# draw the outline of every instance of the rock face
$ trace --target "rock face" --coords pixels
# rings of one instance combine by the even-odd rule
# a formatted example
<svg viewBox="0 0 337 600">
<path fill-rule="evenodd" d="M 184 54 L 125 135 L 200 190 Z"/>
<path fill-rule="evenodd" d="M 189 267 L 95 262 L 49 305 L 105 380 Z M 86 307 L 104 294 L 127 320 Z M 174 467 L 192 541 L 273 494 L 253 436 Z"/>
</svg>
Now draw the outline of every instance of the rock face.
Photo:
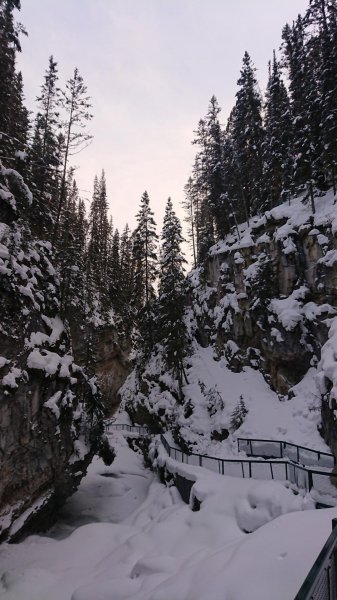
<svg viewBox="0 0 337 600">
<path fill-rule="evenodd" d="M 74 362 L 69 333 L 58 315 L 59 302 L 58 285 L 50 243 L 32 239 L 25 217 L 31 201 L 31 196 L 22 179 L 15 171 L 0 168 L 0 296 L 1 312 L 0 347 L 0 539 L 16 539 L 27 532 L 45 528 L 51 524 L 57 508 L 77 487 L 93 455 L 95 437 L 99 436 L 99 422 L 96 431 L 91 426 L 95 418 L 94 395 L 85 374 Z"/>
<path fill-rule="evenodd" d="M 224 351 L 235 371 L 246 363 L 261 368 L 269 378 L 272 387 L 282 395 L 286 395 L 294 384 L 299 382 L 308 369 L 319 361 L 322 345 L 327 341 L 329 328 L 328 318 L 335 314 L 337 303 L 337 241 L 331 223 L 325 221 L 316 223 L 311 215 L 306 218 L 305 209 L 296 223 L 292 221 L 291 206 L 288 214 L 279 207 L 244 230 L 240 241 L 228 240 L 212 249 L 204 277 L 206 282 L 195 286 L 193 292 L 193 304 L 203 307 L 197 316 L 200 340 L 212 341 L 217 346 L 219 353 Z"/>
<path fill-rule="evenodd" d="M 316 199 L 317 212 L 314 216 L 297 198 L 291 206 L 283 205 L 254 220 L 249 226 L 242 227 L 240 239 L 231 236 L 211 249 L 208 264 L 199 279 L 197 274 L 192 275 L 192 305 L 198 325 L 197 337 L 203 345 L 214 344 L 219 354 L 225 354 L 231 368 L 236 371 L 248 364 L 262 371 L 273 389 L 283 397 L 292 393 L 291 388 L 301 380 L 310 367 L 316 367 L 322 398 L 322 433 L 337 457 L 337 316 L 337 226 L 336 209 L 332 195 Z"/>
<path fill-rule="evenodd" d="M 132 369 L 131 363 L 129 359 L 130 348 L 126 341 L 123 345 L 118 337 L 116 329 L 113 325 L 105 325 L 95 327 L 92 325 L 90 332 L 90 337 L 95 348 L 96 360 L 95 374 L 99 385 L 103 403 L 105 415 L 110 416 L 117 410 L 120 400 L 118 391 L 125 381 Z M 73 346 L 73 353 L 76 362 L 81 365 L 85 365 L 86 357 L 86 351 L 83 341 L 83 334 L 76 324 L 76 322 L 72 322 L 71 329 L 71 335 Z"/>
</svg>

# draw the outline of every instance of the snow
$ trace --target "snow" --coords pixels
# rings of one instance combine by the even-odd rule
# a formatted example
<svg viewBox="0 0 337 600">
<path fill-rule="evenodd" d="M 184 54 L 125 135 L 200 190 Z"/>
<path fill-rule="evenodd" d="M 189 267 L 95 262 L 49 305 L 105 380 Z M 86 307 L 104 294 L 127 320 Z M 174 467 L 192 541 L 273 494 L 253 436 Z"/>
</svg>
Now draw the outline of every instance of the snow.
<svg viewBox="0 0 337 600">
<path fill-rule="evenodd" d="M 326 255 L 321 258 L 317 261 L 319 263 L 317 264 L 322 264 L 326 266 L 327 267 L 333 267 L 337 261 L 337 250 L 329 250 L 326 254 Z"/>
<path fill-rule="evenodd" d="M 55 416 L 57 420 L 59 419 L 60 415 L 60 410 L 58 404 L 57 404 L 60 399 L 62 395 L 62 391 L 58 391 L 47 401 L 44 403 L 44 407 L 48 408 Z"/>
<path fill-rule="evenodd" d="M 31 348 L 42 345 L 46 343 L 52 345 L 59 341 L 64 331 L 64 326 L 63 322 L 59 317 L 49 318 L 43 315 L 42 314 L 42 319 L 51 330 L 51 333 L 48 335 L 42 332 L 32 332 L 30 337 L 30 341 L 26 340 L 26 347 Z"/>
<path fill-rule="evenodd" d="M 285 203 L 276 207 L 270 211 L 267 211 L 263 217 L 252 221 L 250 225 L 244 224 L 240 224 L 241 239 L 239 241 L 235 232 L 229 235 L 223 240 L 214 245 L 210 250 L 210 255 L 214 255 L 237 251 L 243 248 L 249 247 L 255 244 L 268 243 L 272 241 L 266 232 L 261 235 L 261 228 L 265 226 L 268 222 L 273 223 L 281 222 L 285 220 L 286 222 L 277 227 L 273 239 L 276 241 L 282 241 L 285 255 L 296 251 L 296 246 L 290 236 L 296 235 L 296 231 L 310 224 L 310 235 L 316 235 L 321 234 L 319 227 L 331 226 L 333 236 L 337 231 L 337 221 L 335 201 L 334 195 L 331 189 L 325 196 L 315 198 L 316 213 L 313 215 L 309 204 L 303 204 L 302 200 L 302 196 L 292 199 L 291 204 Z M 327 242 L 326 236 L 317 237 L 318 244 L 325 246 Z M 255 230 L 259 235 L 254 243 Z"/>
<path fill-rule="evenodd" d="M 14 179 L 17 185 L 20 187 L 21 191 L 26 199 L 29 206 L 31 206 L 33 201 L 33 196 L 30 190 L 24 181 L 22 176 L 16 170 L 8 168 L 0 167 L 0 171 L 2 175 L 10 179 Z M 15 201 L 13 196 L 11 201 L 9 198 L 5 198 L 12 206 L 15 210 Z M 1 186 L 3 190 L 7 190 Z M 14 201 L 14 206 L 13 204 Z"/>
<path fill-rule="evenodd" d="M 4 367 L 6 364 L 10 363 L 10 361 L 4 357 L 0 356 L 0 369 Z"/>
<path fill-rule="evenodd" d="M 28 157 L 28 153 L 24 151 L 16 151 L 15 153 L 15 157 L 24 162 L 26 162 Z"/>
<path fill-rule="evenodd" d="M 20 369 L 16 367 L 12 367 L 8 373 L 7 374 L 7 375 L 2 378 L 2 385 L 14 389 L 18 388 L 18 384 L 16 380 L 20 378 L 24 375 L 26 375 L 26 373 Z"/>
<path fill-rule="evenodd" d="M 308 509 L 304 498 L 297 498 L 281 483 L 224 478 L 200 469 L 192 492 L 202 500 L 201 511 L 195 512 L 183 503 L 175 487 L 166 487 L 160 484 L 155 474 L 143 467 L 141 458 L 130 450 L 121 433 L 112 436 L 118 455 L 111 467 L 105 467 L 99 459 L 95 459 L 77 493 L 67 501 L 58 523 L 46 536 L 32 536 L 19 544 L 3 544 L 0 548 L 0 600 L 194 600 L 271 600 L 293 600 L 331 530 L 331 519 L 337 515 L 337 509 L 316 511 Z M 248 534 L 243 531 L 247 526 L 255 531 Z"/>
<path fill-rule="evenodd" d="M 5 187 L 1 184 L 0 185 L 0 199 L 8 203 L 13 209 L 14 210 L 16 210 L 16 204 L 15 199 L 12 193 Z"/>
<path fill-rule="evenodd" d="M 332 388 L 330 392 L 330 398 L 337 400 L 337 323 L 337 316 L 331 320 L 329 332 L 329 339 L 323 346 L 321 350 L 321 359 L 318 366 L 318 375 L 317 379 L 319 383 L 321 393 L 325 394 L 327 391 L 325 380 L 326 377 L 332 384 Z"/>
<path fill-rule="evenodd" d="M 306 286 L 302 286 L 294 291 L 287 298 L 281 299 L 273 299 L 270 303 L 270 308 L 274 314 L 276 314 L 279 321 L 286 330 L 290 331 L 294 329 L 298 323 L 302 322 L 302 302 L 308 293 L 308 289 Z"/>
<path fill-rule="evenodd" d="M 3 259 L 9 259 L 9 252 L 7 248 L 7 247 L 0 243 L 0 258 Z"/>
<path fill-rule="evenodd" d="M 27 361 L 27 365 L 29 369 L 43 370 L 48 375 L 55 375 L 59 369 L 59 376 L 65 378 L 70 378 L 70 368 L 73 362 L 73 357 L 70 355 L 61 356 L 55 352 L 51 352 L 47 350 L 38 350 L 36 347 L 28 356 Z"/>
</svg>

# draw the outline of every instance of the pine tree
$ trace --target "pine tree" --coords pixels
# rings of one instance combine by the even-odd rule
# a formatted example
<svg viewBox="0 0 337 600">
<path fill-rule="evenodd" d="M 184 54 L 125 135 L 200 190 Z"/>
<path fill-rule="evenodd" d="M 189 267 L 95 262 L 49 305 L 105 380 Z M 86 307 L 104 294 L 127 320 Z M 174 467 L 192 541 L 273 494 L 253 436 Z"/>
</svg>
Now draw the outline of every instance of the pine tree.
<svg viewBox="0 0 337 600">
<path fill-rule="evenodd" d="M 109 304 L 109 288 L 107 279 L 109 246 L 111 233 L 108 215 L 108 208 L 105 175 L 103 170 L 100 179 L 96 176 L 94 182 L 94 189 L 89 218 L 89 231 L 86 268 L 88 276 L 88 283 L 89 303 L 93 303 L 95 299 L 100 303 L 102 309 L 106 309 Z"/>
<path fill-rule="evenodd" d="M 35 231 L 42 237 L 51 237 L 52 227 L 55 220 L 59 193 L 60 179 L 59 168 L 61 164 L 61 155 L 59 145 L 59 130 L 61 126 L 60 122 L 59 109 L 60 100 L 58 86 L 57 64 L 51 55 L 49 59 L 49 65 L 44 77 L 44 82 L 37 100 L 38 111 L 36 116 L 33 143 L 31 149 L 31 184 L 34 194 L 35 203 L 33 216 Z"/>
<path fill-rule="evenodd" d="M 122 321 L 122 331 L 127 338 L 130 337 L 131 332 L 134 321 L 134 316 L 132 310 L 132 304 L 131 299 L 133 296 L 134 270 L 133 249 L 133 236 L 132 236 L 128 225 L 126 225 L 121 236 L 120 245 L 120 267 L 119 278 L 120 282 L 119 287 L 119 308 Z"/>
<path fill-rule="evenodd" d="M 121 275 L 120 238 L 119 230 L 116 228 L 111 238 L 111 245 L 109 253 L 108 266 L 109 295 L 109 299 L 114 310 L 119 315 L 121 311 L 121 297 L 120 293 L 121 281 Z"/>
<path fill-rule="evenodd" d="M 335 196 L 337 192 L 336 181 L 337 147 L 337 4 L 336 0 L 310 0 L 309 6 L 305 18 L 305 24 L 312 30 L 313 25 L 318 45 L 317 65 L 319 93 L 320 121 L 320 128 L 322 139 L 322 149 L 323 167 L 326 178 L 333 184 Z"/>
<path fill-rule="evenodd" d="M 196 197 L 199 203 L 198 210 L 199 220 L 197 228 L 197 235 L 198 241 L 197 245 L 198 255 L 198 262 L 203 262 L 207 255 L 209 249 L 215 242 L 214 220 L 209 199 L 209 195 L 208 176 L 209 172 L 208 161 L 208 140 L 206 123 L 204 119 L 199 119 L 198 127 L 195 133 L 195 137 L 192 143 L 199 145 L 199 150 L 196 156 L 193 169 L 193 177 L 197 191 Z"/>
<path fill-rule="evenodd" d="M 315 63 L 316 44 L 305 44 L 305 31 L 303 21 L 300 14 L 292 27 L 286 26 L 283 31 L 284 49 L 285 57 L 288 68 L 290 83 L 293 139 L 294 171 L 294 179 L 295 185 L 299 190 L 302 186 L 307 186 L 313 213 L 315 212 L 314 193 L 314 184 L 317 180 L 321 171 L 321 158 L 322 152 L 320 130 L 320 121 L 317 79 L 317 71 Z"/>
<path fill-rule="evenodd" d="M 56 240 L 58 231 L 60 216 L 66 194 L 66 187 L 67 173 L 70 156 L 83 150 L 90 142 L 92 137 L 85 129 L 85 122 L 92 119 L 90 98 L 87 94 L 87 89 L 81 76 L 75 67 L 73 77 L 69 79 L 66 85 L 66 90 L 62 92 L 61 105 L 67 116 L 64 125 L 65 132 L 64 137 L 64 146 L 63 167 L 61 176 L 60 189 L 57 207 L 53 238 Z"/>
<path fill-rule="evenodd" d="M 184 378 L 187 382 L 184 366 L 184 360 L 188 351 L 188 337 L 184 317 L 186 290 L 185 278 L 183 268 L 185 260 L 181 252 L 181 245 L 183 241 L 181 225 L 173 209 L 170 197 L 167 202 L 163 224 L 161 254 L 158 306 L 157 310 L 158 340 L 163 345 L 165 359 L 168 369 L 172 369 L 174 376 L 178 379 L 180 393 Z"/>
<path fill-rule="evenodd" d="M 67 184 L 68 192 L 67 190 L 66 201 L 60 219 L 60 230 L 57 257 L 58 268 L 60 281 L 61 305 L 61 313 L 68 318 L 73 317 L 76 310 L 76 319 L 79 321 L 84 318 L 85 307 L 84 304 L 84 293 L 85 283 L 84 274 L 85 232 L 86 227 L 84 202 L 80 200 L 78 188 L 71 171 Z"/>
<path fill-rule="evenodd" d="M 190 244 L 192 251 L 193 255 L 194 269 L 197 265 L 197 218 L 196 213 L 198 209 L 198 201 L 195 186 L 192 177 L 189 177 L 188 181 L 184 188 L 185 199 L 182 203 L 182 207 L 184 208 L 186 214 L 185 219 L 188 225 L 188 229 L 187 233 L 190 239 Z"/>
<path fill-rule="evenodd" d="M 200 207 L 200 221 L 198 229 L 199 237 L 199 259 L 203 260 L 210 246 L 214 244 L 216 238 L 222 237 L 229 231 L 228 208 L 226 201 L 223 165 L 223 135 L 218 117 L 220 110 L 216 97 L 212 95 L 206 117 L 200 120 L 193 142 L 199 147 L 194 168 L 194 178 L 201 198 Z"/>
<path fill-rule="evenodd" d="M 17 74 L 15 70 L 15 65 L 16 53 L 21 51 L 19 36 L 26 33 L 20 24 L 15 23 L 13 13 L 14 9 L 20 10 L 20 0 L 0 0 L 0 79 L 1 83 L 0 88 L 0 119 L 1 159 L 6 162 L 13 160 L 14 156 L 16 150 L 25 150 L 25 146 L 27 134 L 27 124 L 28 114 L 23 105 L 22 86 L 22 80 L 21 75 Z"/>
<path fill-rule="evenodd" d="M 262 151 L 262 146 L 264 135 L 261 112 L 262 108 L 262 102 L 255 76 L 255 70 L 248 52 L 245 52 L 241 74 L 238 80 L 239 89 L 236 95 L 237 100 L 231 116 L 230 131 L 232 137 L 233 151 L 233 156 L 240 181 L 243 205 L 245 206 L 249 217 L 261 210 L 263 205 L 262 188 L 262 174 L 263 170 Z"/>
<path fill-rule="evenodd" d="M 263 145 L 264 180 L 266 208 L 269 209 L 283 201 L 290 198 L 293 166 L 291 152 L 292 143 L 291 130 L 292 132 L 291 121 L 290 103 L 286 88 L 281 78 L 280 67 L 274 51 L 272 66 L 269 62 L 269 77 L 267 86 L 265 108 L 265 137 Z"/>
<path fill-rule="evenodd" d="M 243 396 L 241 394 L 239 401 L 237 405 L 234 409 L 231 416 L 230 427 L 232 431 L 233 432 L 237 430 L 243 423 L 247 414 L 248 414 L 248 409 L 247 409 L 243 399 Z"/>
<path fill-rule="evenodd" d="M 156 295 L 154 286 L 158 273 L 157 257 L 156 250 L 158 237 L 156 233 L 156 224 L 153 217 L 153 212 L 149 205 L 150 200 L 146 190 L 141 198 L 140 209 L 137 215 L 138 225 L 134 233 L 133 248 L 134 272 L 133 295 L 133 307 L 141 339 L 140 344 L 145 358 L 151 352 L 153 345 L 153 306 Z"/>
</svg>

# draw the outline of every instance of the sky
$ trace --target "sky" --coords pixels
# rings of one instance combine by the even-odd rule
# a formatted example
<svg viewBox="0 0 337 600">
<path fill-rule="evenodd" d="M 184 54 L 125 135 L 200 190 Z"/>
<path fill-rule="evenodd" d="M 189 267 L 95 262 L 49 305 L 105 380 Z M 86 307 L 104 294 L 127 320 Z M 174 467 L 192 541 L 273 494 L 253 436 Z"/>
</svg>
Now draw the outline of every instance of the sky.
<svg viewBox="0 0 337 600">
<path fill-rule="evenodd" d="M 268 62 L 281 43 L 282 27 L 305 11 L 309 0 L 22 0 L 22 9 L 19 18 L 29 35 L 22 39 L 22 53 L 18 58 L 18 66 L 23 72 L 27 104 L 32 110 L 51 54 L 58 63 L 61 88 L 77 66 L 92 99 L 94 117 L 89 126 L 94 138 L 92 144 L 72 160 L 77 167 L 76 178 L 89 207 L 94 176 L 104 169 L 106 174 L 109 204 L 115 227 L 122 229 L 127 221 L 133 228 L 142 193 L 147 190 L 160 228 L 167 198 L 171 195 L 176 212 L 182 217 L 183 188 L 190 174 L 196 149 L 191 143 L 198 121 L 206 114 L 210 98 L 215 94 L 222 109 L 220 119 L 224 124 L 234 103 L 243 54 L 247 49 L 255 64 L 261 91 L 265 90 Z"/>
</svg>

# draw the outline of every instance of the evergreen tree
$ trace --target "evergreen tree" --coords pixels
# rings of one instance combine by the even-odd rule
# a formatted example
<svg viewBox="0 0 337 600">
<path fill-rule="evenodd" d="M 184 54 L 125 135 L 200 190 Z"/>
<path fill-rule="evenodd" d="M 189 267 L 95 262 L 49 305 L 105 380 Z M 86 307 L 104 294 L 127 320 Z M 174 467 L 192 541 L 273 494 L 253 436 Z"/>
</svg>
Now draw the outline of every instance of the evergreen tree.
<svg viewBox="0 0 337 600">
<path fill-rule="evenodd" d="M 231 116 L 230 131 L 232 136 L 233 156 L 240 181 L 243 202 L 249 217 L 261 210 L 263 204 L 262 187 L 262 175 L 263 171 L 262 148 L 264 135 L 261 112 L 262 108 L 262 102 L 255 76 L 255 70 L 248 52 L 245 52 L 241 74 L 238 80 L 239 89 L 236 95 L 237 100 Z"/>
<path fill-rule="evenodd" d="M 13 159 L 16 150 L 25 150 L 25 146 L 28 128 L 28 114 L 23 105 L 22 84 L 21 74 L 16 74 L 15 67 L 16 52 L 21 52 L 21 47 L 19 39 L 20 33 L 26 33 L 20 24 L 15 23 L 13 13 L 14 9 L 20 10 L 20 0 L 0 0 L 0 79 L 1 83 L 0 88 L 0 125 L 1 147 L 1 159 L 5 161 L 9 161 Z"/>
<path fill-rule="evenodd" d="M 291 122 L 290 103 L 287 91 L 281 77 L 280 68 L 274 51 L 272 66 L 269 63 L 269 77 L 267 87 L 265 107 L 265 139 L 263 145 L 264 180 L 266 208 L 269 209 L 290 197 L 293 169 L 291 151 L 292 144 L 291 131 Z"/>
<path fill-rule="evenodd" d="M 243 423 L 247 414 L 248 414 L 248 409 L 247 409 L 243 399 L 243 396 L 241 394 L 239 401 L 237 405 L 234 409 L 231 416 L 230 427 L 232 431 L 233 432 L 237 430 Z"/>
<path fill-rule="evenodd" d="M 172 370 L 174 375 L 178 380 L 180 392 L 183 384 L 183 379 L 187 380 L 184 368 L 184 360 L 188 351 L 188 337 L 184 317 L 185 301 L 186 295 L 185 278 L 183 270 L 183 265 L 185 261 L 181 252 L 181 245 L 183 241 L 180 223 L 173 209 L 170 197 L 167 202 L 163 224 L 162 237 L 158 306 L 157 311 L 158 340 L 163 346 L 165 359 L 168 369 Z"/>
<path fill-rule="evenodd" d="M 90 298 L 89 303 L 91 305 L 96 299 L 105 310 L 108 306 L 109 302 L 108 267 L 108 260 L 110 237 L 111 231 L 108 216 L 108 208 L 105 175 L 103 170 L 100 179 L 96 176 L 94 182 L 94 189 L 89 218 L 89 233 L 87 255 L 88 293 Z"/>
<path fill-rule="evenodd" d="M 196 210 L 198 207 L 198 202 L 195 186 L 192 177 L 189 177 L 188 181 L 184 188 L 185 200 L 181 203 L 186 213 L 185 221 L 186 221 L 188 225 L 188 229 L 187 233 L 190 239 L 190 244 L 192 251 L 193 255 L 194 269 L 197 265 L 197 239 L 196 234 L 197 226 L 196 221 L 197 219 L 196 214 Z"/>
<path fill-rule="evenodd" d="M 68 318 L 72 318 L 76 312 L 76 320 L 83 320 L 85 311 L 84 300 L 85 293 L 84 264 L 85 242 L 85 233 L 86 227 L 84 202 L 80 200 L 78 188 L 71 171 L 67 182 L 68 192 L 67 190 L 66 201 L 60 219 L 60 230 L 57 257 L 60 284 L 61 306 L 61 313 Z"/>
<path fill-rule="evenodd" d="M 137 215 L 138 224 L 134 233 L 133 248 L 134 272 L 133 297 L 133 305 L 135 313 L 136 322 L 141 336 L 141 344 L 145 358 L 151 352 L 153 345 L 153 304 L 156 296 L 154 285 L 158 274 L 157 257 L 156 250 L 158 237 L 156 233 L 156 224 L 153 217 L 153 212 L 149 205 L 150 200 L 147 192 L 145 191 L 141 199 L 140 209 Z"/>
<path fill-rule="evenodd" d="M 57 85 L 58 78 L 57 71 L 57 64 L 51 55 L 49 59 L 49 65 L 44 77 L 44 82 L 37 100 L 38 111 L 36 116 L 33 142 L 31 150 L 31 183 L 35 199 L 33 216 L 35 231 L 41 236 L 51 236 L 52 226 L 55 219 L 59 193 L 60 179 L 58 168 L 61 164 L 61 155 L 58 136 L 60 127 L 59 105 L 60 101 L 59 92 Z"/>
<path fill-rule="evenodd" d="M 222 237 L 229 231 L 228 208 L 226 203 L 225 186 L 223 166 L 223 135 L 218 117 L 220 110 L 216 97 L 212 96 L 206 117 L 200 120 L 193 143 L 198 145 L 199 149 L 194 168 L 194 177 L 199 191 L 202 197 L 200 204 L 200 221 L 198 229 L 199 239 L 199 259 L 202 260 L 209 248 L 215 241 L 215 237 Z"/>
<path fill-rule="evenodd" d="M 64 137 L 64 153 L 59 196 L 57 206 L 54 230 L 54 241 L 56 241 L 61 211 L 66 198 L 66 184 L 69 159 L 72 154 L 77 153 L 84 149 L 90 142 L 92 137 L 85 129 L 85 122 L 90 120 L 93 116 L 90 112 L 91 107 L 90 98 L 87 94 L 87 89 L 77 68 L 75 67 L 73 77 L 69 79 L 66 85 L 66 90 L 62 92 L 61 105 L 67 116 L 64 125 L 65 132 Z"/>
<path fill-rule="evenodd" d="M 109 253 L 108 270 L 108 278 L 110 291 L 109 295 L 109 299 L 114 310 L 116 312 L 120 315 L 121 309 L 121 297 L 120 293 L 121 281 L 121 276 L 120 272 L 121 268 L 120 245 L 120 235 L 118 229 L 115 230 L 111 238 L 111 245 Z"/>
<path fill-rule="evenodd" d="M 132 305 L 134 274 L 133 245 L 133 236 L 132 236 L 128 225 L 126 225 L 121 236 L 120 245 L 120 265 L 119 278 L 120 282 L 119 289 L 119 307 L 123 328 L 123 332 L 126 337 L 130 337 L 131 330 L 134 322 L 133 318 Z"/>
<path fill-rule="evenodd" d="M 322 152 L 320 130 L 320 122 L 316 65 L 315 64 L 316 44 L 305 44 L 305 31 L 303 21 L 300 14 L 292 27 L 286 26 L 283 31 L 284 51 L 289 74 L 290 84 L 292 119 L 294 164 L 294 178 L 295 186 L 299 189 L 305 185 L 308 190 L 308 196 L 310 197 L 313 213 L 315 212 L 314 195 L 314 184 L 321 172 L 321 158 Z"/>
<path fill-rule="evenodd" d="M 320 134 L 322 138 L 322 150 L 323 166 L 326 178 L 332 183 L 336 196 L 337 133 L 337 4 L 336 0 L 310 0 L 309 6 L 305 18 L 305 22 L 312 32 L 314 26 L 315 35 L 318 45 L 317 66 L 319 93 L 320 123 Z"/>
</svg>

